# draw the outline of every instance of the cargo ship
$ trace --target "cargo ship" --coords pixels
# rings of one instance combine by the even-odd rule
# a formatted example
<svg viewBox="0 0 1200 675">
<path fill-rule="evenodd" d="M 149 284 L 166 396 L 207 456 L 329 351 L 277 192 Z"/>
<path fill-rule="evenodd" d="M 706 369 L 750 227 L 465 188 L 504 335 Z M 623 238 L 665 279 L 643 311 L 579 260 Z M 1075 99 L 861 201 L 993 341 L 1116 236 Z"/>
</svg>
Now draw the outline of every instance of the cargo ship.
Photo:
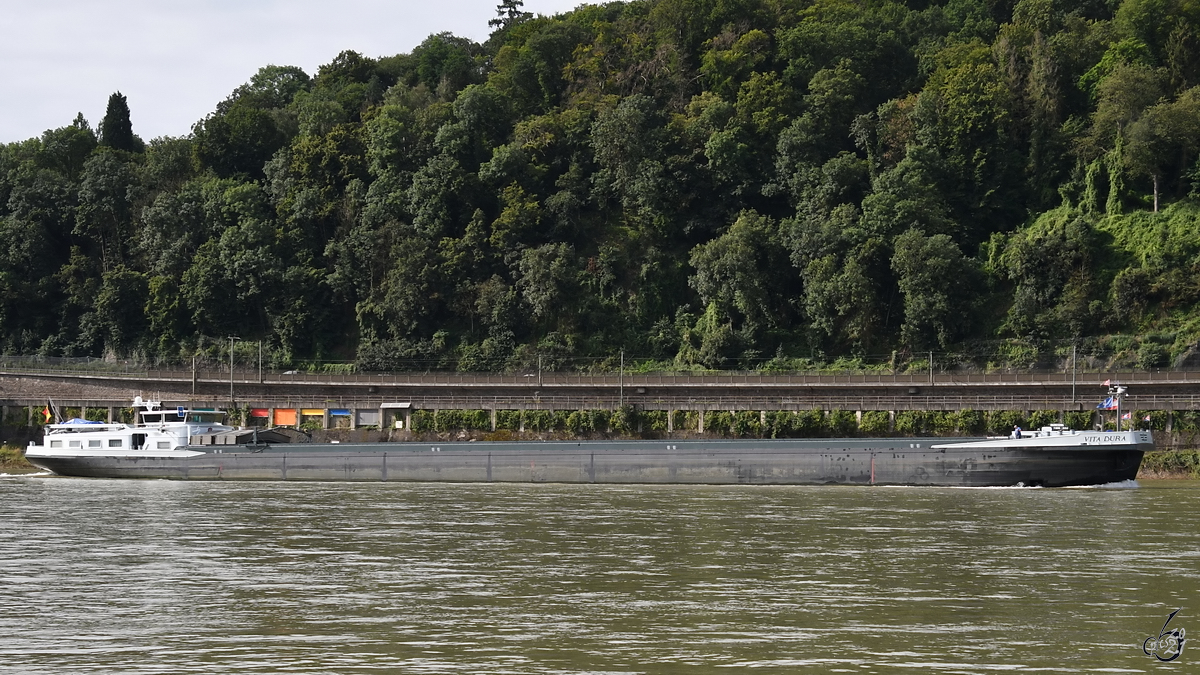
<svg viewBox="0 0 1200 675">
<path fill-rule="evenodd" d="M 328 443 L 296 442 L 278 431 L 239 428 L 226 425 L 221 410 L 162 409 L 160 404 L 135 400 L 135 424 L 93 422 L 77 419 L 48 425 L 41 444 L 31 442 L 24 455 L 34 465 L 62 476 L 191 480 L 390 481 L 717 484 L 833 484 L 947 486 L 1074 486 L 1112 483 L 1135 479 L 1144 453 L 1154 448 L 1150 431 L 1076 431 L 1057 424 L 1007 437 L 947 439 L 943 438 L 678 440 Z"/>
</svg>

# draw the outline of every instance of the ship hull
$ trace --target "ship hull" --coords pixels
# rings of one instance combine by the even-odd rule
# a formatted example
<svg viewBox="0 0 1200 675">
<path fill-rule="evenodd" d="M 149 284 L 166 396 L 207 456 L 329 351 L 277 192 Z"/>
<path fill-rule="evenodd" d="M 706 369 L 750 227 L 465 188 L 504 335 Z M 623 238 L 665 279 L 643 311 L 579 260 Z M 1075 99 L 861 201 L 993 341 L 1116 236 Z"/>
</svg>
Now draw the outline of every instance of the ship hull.
<svg viewBox="0 0 1200 675">
<path fill-rule="evenodd" d="M 1135 479 L 1144 453 L 1154 447 L 1150 442 L 1064 447 L 1030 445 L 1028 441 L 1010 446 L 984 443 L 982 447 L 931 447 L 947 440 L 909 438 L 806 441 L 760 440 L 732 441 L 670 441 L 479 443 L 285 444 L 262 448 L 193 446 L 181 457 L 144 457 L 89 455 L 28 457 L 33 464 L 65 476 L 194 480 L 528 482 L 643 484 L 837 484 L 958 486 L 969 487 L 1022 485 L 1055 487 L 1112 483 Z M 957 444 L 967 446 L 984 439 L 964 439 Z"/>
</svg>

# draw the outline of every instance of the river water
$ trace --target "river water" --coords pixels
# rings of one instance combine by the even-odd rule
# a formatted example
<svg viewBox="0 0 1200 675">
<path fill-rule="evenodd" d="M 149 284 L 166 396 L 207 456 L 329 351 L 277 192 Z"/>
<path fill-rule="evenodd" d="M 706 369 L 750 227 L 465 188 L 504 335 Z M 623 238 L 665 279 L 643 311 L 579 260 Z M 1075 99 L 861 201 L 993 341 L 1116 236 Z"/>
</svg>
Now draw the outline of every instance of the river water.
<svg viewBox="0 0 1200 675">
<path fill-rule="evenodd" d="M 937 488 L 629 486 L 473 484 L 201 483 L 22 477 L 0 477 L 0 672 L 25 673 L 843 673 L 1138 672 L 1186 672 L 1200 664 L 1200 647 L 1164 664 L 1143 653 L 1144 638 L 1158 635 L 1171 610 L 1183 609 L 1170 623 L 1200 637 L 1200 483 L 1167 481 L 1088 489 L 941 489 Z"/>
</svg>

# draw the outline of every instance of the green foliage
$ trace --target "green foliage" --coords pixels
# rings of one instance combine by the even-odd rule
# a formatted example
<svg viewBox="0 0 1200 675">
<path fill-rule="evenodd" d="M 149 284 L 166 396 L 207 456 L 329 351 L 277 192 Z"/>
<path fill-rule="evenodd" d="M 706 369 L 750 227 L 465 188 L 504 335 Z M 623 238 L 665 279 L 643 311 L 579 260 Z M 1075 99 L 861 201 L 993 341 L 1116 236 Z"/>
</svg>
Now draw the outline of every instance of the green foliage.
<svg viewBox="0 0 1200 675">
<path fill-rule="evenodd" d="M 729 431 L 734 437 L 759 437 L 762 433 L 761 414 L 757 411 L 740 411 L 733 414 Z"/>
<path fill-rule="evenodd" d="M 26 460 L 22 449 L 5 444 L 0 447 L 0 470 L 7 472 L 14 471 L 31 472 L 37 469 Z"/>
<path fill-rule="evenodd" d="M 520 429 L 522 418 L 522 411 L 518 410 L 497 410 L 497 430 L 517 431 Z"/>
<path fill-rule="evenodd" d="M 767 411 L 767 429 L 763 433 L 773 438 L 813 438 L 828 435 L 829 429 L 825 415 L 822 410 L 807 410 L 798 412 L 780 411 Z M 845 420 L 839 416 L 839 423 L 844 425 Z M 851 423 L 854 415 L 851 414 Z"/>
<path fill-rule="evenodd" d="M 896 433 L 902 435 L 920 435 L 924 433 L 927 420 L 926 412 L 920 411 L 898 411 L 895 416 L 894 427 Z"/>
<path fill-rule="evenodd" d="M 1059 415 L 1058 411 L 1050 410 L 1036 410 L 1030 412 L 1028 420 L 1029 429 L 1037 430 L 1055 423 L 1059 422 Z"/>
<path fill-rule="evenodd" d="M 1194 410 L 1187 410 L 1183 411 L 1173 411 L 1173 428 L 1175 431 L 1193 433 L 1200 431 L 1200 411 Z"/>
<path fill-rule="evenodd" d="M 108 419 L 108 408 L 87 408 L 83 410 L 83 418 L 92 421 L 101 421 L 106 422 Z"/>
<path fill-rule="evenodd" d="M 484 45 L 445 32 L 431 35 L 409 53 L 375 58 L 345 50 L 311 76 L 295 66 L 264 66 L 181 137 L 140 142 L 124 95 L 113 93 L 97 133 L 82 117 L 33 139 L 0 147 L 0 351 L 51 356 L 144 356 L 165 363 L 185 361 L 219 335 L 263 340 L 274 363 L 352 362 L 361 370 L 524 371 L 543 357 L 546 371 L 582 361 L 605 370 L 618 354 L 676 369 L 827 367 L 889 359 L 889 370 L 920 350 L 959 351 L 971 343 L 1011 339 L 1028 349 L 995 360 L 996 367 L 1045 366 L 1047 341 L 1170 332 L 1174 341 L 1138 340 L 1112 358 L 1130 366 L 1162 369 L 1200 339 L 1200 286 L 1195 282 L 1200 236 L 1200 45 L 1195 8 L 1189 3 L 1141 0 L 1071 7 L 1041 0 L 1012 3 L 692 3 L 674 0 L 586 5 L 556 16 L 533 16 L 516 0 L 504 0 Z M 842 418 L 803 422 L 804 414 L 760 424 L 731 418 L 723 433 L 791 435 L 843 433 Z M 525 421 L 541 431 L 609 427 L 566 412 Z M 936 415 L 900 425 L 942 433 L 952 422 Z M 654 415 L 640 420 L 642 431 L 661 431 Z"/>
<path fill-rule="evenodd" d="M 967 435 L 978 435 L 986 432 L 986 418 L 983 412 L 968 409 L 958 411 L 957 416 L 958 420 L 957 425 L 958 432 Z"/>
<path fill-rule="evenodd" d="M 143 143 L 133 134 L 130 116 L 130 111 L 126 97 L 119 92 L 110 95 L 105 115 L 99 126 L 99 144 L 113 149 L 129 152 L 136 152 L 144 149 Z"/>
<path fill-rule="evenodd" d="M 1063 423 L 1069 428 L 1076 430 L 1091 430 L 1092 424 L 1093 413 L 1089 411 L 1068 411 L 1063 414 Z"/>
<path fill-rule="evenodd" d="M 888 434 L 891 421 L 889 412 L 885 411 L 864 411 L 863 410 L 859 430 L 862 436 L 876 437 L 885 436 Z"/>
<path fill-rule="evenodd" d="M 1141 468 L 1143 472 L 1172 474 L 1184 476 L 1193 480 L 1200 479 L 1200 452 L 1193 450 L 1183 450 L 1179 451 L 1158 451 L 1147 453 L 1143 459 Z"/>
<path fill-rule="evenodd" d="M 1011 434 L 1015 427 L 1019 426 L 1023 429 L 1029 429 L 1024 412 L 1020 411 L 1010 411 L 998 410 L 988 412 L 986 418 L 987 432 L 991 435 L 1007 435 Z"/>
<path fill-rule="evenodd" d="M 555 416 L 554 411 L 546 410 L 526 410 L 524 413 L 524 423 L 526 431 L 541 432 L 553 431 L 555 428 Z"/>
<path fill-rule="evenodd" d="M 659 410 L 653 410 L 649 411 L 643 411 L 640 416 L 643 431 L 660 433 L 667 431 L 667 411 Z"/>
<path fill-rule="evenodd" d="M 677 410 L 673 412 L 673 417 L 672 421 L 673 427 L 676 432 L 692 432 L 697 431 L 699 415 L 696 411 Z"/>
<path fill-rule="evenodd" d="M 595 431 L 594 420 L 590 411 L 573 411 L 568 415 L 566 423 L 566 431 L 575 436 L 583 436 Z"/>
<path fill-rule="evenodd" d="M 436 430 L 436 411 L 430 410 L 413 410 L 410 416 L 410 430 L 415 433 L 424 433 L 431 432 Z"/>
<path fill-rule="evenodd" d="M 854 412 L 843 410 L 831 410 L 829 414 L 826 422 L 830 435 L 834 437 L 850 437 L 856 435 L 858 427 L 858 423 Z"/>
<path fill-rule="evenodd" d="M 476 430 L 482 431 L 490 429 L 490 413 L 486 410 L 437 410 L 434 421 L 434 430 L 441 432 L 450 432 Z"/>
<path fill-rule="evenodd" d="M 717 435 L 728 435 L 732 432 L 733 416 L 730 412 L 724 411 L 706 411 L 704 418 L 704 429 L 706 433 Z"/>
<path fill-rule="evenodd" d="M 609 426 L 614 433 L 625 435 L 631 435 L 636 433 L 639 429 L 641 425 L 641 413 L 631 406 L 626 405 L 612 412 L 609 422 Z"/>
</svg>

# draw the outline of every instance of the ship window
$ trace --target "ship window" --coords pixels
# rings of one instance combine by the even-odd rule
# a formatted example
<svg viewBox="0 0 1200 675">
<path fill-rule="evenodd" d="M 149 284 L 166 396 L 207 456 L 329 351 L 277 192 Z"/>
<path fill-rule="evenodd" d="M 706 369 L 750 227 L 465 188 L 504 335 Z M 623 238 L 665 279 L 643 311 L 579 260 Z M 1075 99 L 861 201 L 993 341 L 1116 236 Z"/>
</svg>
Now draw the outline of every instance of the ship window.
<svg viewBox="0 0 1200 675">
<path fill-rule="evenodd" d="M 61 448 L 62 446 L 62 441 L 60 440 L 52 440 L 50 443 L 50 447 L 53 448 Z"/>
<path fill-rule="evenodd" d="M 123 443 L 122 439 L 108 439 L 108 447 L 114 448 L 118 448 L 123 447 Z"/>
<path fill-rule="evenodd" d="M 102 447 L 102 441 L 97 439 L 98 440 L 88 440 L 88 448 L 98 448 Z"/>
<path fill-rule="evenodd" d="M 170 449 L 170 441 L 157 441 L 157 449 Z"/>
<path fill-rule="evenodd" d="M 82 442 L 77 440 L 71 440 L 73 441 L 69 441 L 69 447 L 76 448 L 82 448 Z"/>
</svg>

